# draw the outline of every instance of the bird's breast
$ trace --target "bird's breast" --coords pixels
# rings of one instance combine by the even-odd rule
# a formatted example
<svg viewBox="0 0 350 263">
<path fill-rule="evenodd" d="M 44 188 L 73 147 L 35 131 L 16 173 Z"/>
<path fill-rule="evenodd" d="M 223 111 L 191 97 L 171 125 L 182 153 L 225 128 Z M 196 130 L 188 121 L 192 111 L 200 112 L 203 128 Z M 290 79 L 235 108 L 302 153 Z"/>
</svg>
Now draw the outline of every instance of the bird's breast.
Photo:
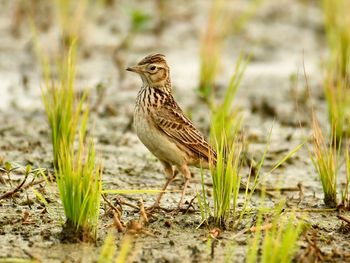
<svg viewBox="0 0 350 263">
<path fill-rule="evenodd" d="M 179 149 L 176 144 L 155 125 L 150 114 L 151 110 L 140 106 L 136 106 L 134 113 L 134 127 L 137 135 L 143 144 L 147 147 L 149 151 L 159 159 L 170 163 L 174 165 L 181 165 L 186 163 L 186 156 L 184 152 Z"/>
</svg>

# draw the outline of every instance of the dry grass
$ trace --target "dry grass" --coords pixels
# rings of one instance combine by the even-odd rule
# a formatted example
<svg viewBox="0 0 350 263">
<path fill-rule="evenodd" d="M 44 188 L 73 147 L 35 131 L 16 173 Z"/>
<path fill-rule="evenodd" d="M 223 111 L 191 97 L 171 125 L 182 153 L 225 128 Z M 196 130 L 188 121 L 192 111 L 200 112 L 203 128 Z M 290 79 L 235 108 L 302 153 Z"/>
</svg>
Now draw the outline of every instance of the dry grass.
<svg viewBox="0 0 350 263">
<path fill-rule="evenodd" d="M 312 150 L 309 150 L 311 159 L 319 177 L 321 181 L 323 189 L 324 195 L 324 202 L 326 206 L 333 207 L 337 206 L 337 180 L 338 174 L 339 164 L 340 142 L 337 141 L 334 132 L 331 133 L 329 145 L 327 145 L 325 137 L 314 113 L 313 118 L 313 123 L 312 127 L 313 131 L 312 140 Z"/>
</svg>

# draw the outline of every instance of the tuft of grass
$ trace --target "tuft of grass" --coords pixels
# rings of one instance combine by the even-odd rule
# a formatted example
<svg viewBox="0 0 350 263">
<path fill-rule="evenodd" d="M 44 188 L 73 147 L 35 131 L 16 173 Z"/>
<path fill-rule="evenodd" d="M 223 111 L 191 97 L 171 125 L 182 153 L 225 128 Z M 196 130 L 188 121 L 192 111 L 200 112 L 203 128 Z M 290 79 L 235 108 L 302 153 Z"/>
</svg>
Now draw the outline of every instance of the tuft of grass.
<svg viewBox="0 0 350 263">
<path fill-rule="evenodd" d="M 330 64 L 336 66 L 335 71 L 339 73 L 339 77 L 343 79 L 348 79 L 349 77 L 348 66 L 349 68 L 350 50 L 350 2 L 347 0 L 322 0 L 321 5 L 324 16 L 324 22 L 326 33 L 327 40 L 328 44 L 331 54 L 330 60 Z"/>
<path fill-rule="evenodd" d="M 128 256 L 129 258 L 132 247 L 132 237 L 127 235 L 128 236 L 125 236 L 123 240 L 120 248 L 117 254 L 117 257 L 115 263 L 123 263 L 128 261 Z"/>
<path fill-rule="evenodd" d="M 281 214 L 282 210 L 282 206 L 280 204 L 275 210 L 270 222 L 263 219 L 263 214 L 259 212 L 256 226 L 250 230 L 255 233 L 250 243 L 249 241 L 250 247 L 248 248 L 246 262 L 250 263 L 257 262 L 267 263 L 282 262 L 292 262 L 293 258 L 298 250 L 298 245 L 297 243 L 305 227 L 303 222 L 297 220 L 294 214 Z"/>
<path fill-rule="evenodd" d="M 111 263 L 113 259 L 116 250 L 115 243 L 115 239 L 113 234 L 111 233 L 109 233 L 105 239 L 98 258 L 97 263 Z"/>
<path fill-rule="evenodd" d="M 86 16 L 87 7 L 88 5 L 87 0 L 54 0 L 54 10 L 58 19 L 62 43 L 64 48 L 69 47 L 72 41 L 77 38 L 81 39 L 81 33 L 83 28 L 84 20 Z"/>
<path fill-rule="evenodd" d="M 55 174 L 60 197 L 64 210 L 66 222 L 62 232 L 62 238 L 71 241 L 79 240 L 88 241 L 95 241 L 97 234 L 97 227 L 98 221 L 101 190 L 101 184 L 102 168 L 100 164 L 96 166 L 95 149 L 94 144 L 92 139 L 87 139 L 86 135 L 89 112 L 88 107 L 83 108 L 86 98 L 86 93 L 80 98 L 76 97 L 75 93 L 75 69 L 76 43 L 74 40 L 70 46 L 68 52 L 63 56 L 62 61 L 58 65 L 58 81 L 52 78 L 51 67 L 47 58 L 42 55 L 40 55 L 45 83 L 42 89 L 42 97 L 51 131 L 51 136 L 53 148 L 53 161 L 55 170 Z M 74 142 L 78 136 L 78 141 L 77 150 L 74 149 Z"/>
<path fill-rule="evenodd" d="M 230 14 L 230 8 L 227 7 L 228 2 L 224 0 L 213 0 L 209 12 L 207 25 L 201 40 L 200 47 L 200 71 L 198 91 L 200 97 L 206 101 L 209 102 L 214 93 L 216 84 L 216 79 L 221 63 L 221 55 L 225 40 L 230 33 L 237 33 L 244 28 L 244 27 L 253 16 L 263 0 L 252 0 L 240 14 Z"/>
<path fill-rule="evenodd" d="M 243 148 L 243 141 L 239 134 L 242 121 L 242 117 L 238 109 L 233 106 L 233 102 L 241 81 L 247 63 L 242 54 L 237 61 L 235 69 L 222 102 L 217 104 L 212 100 L 211 107 L 212 116 L 211 119 L 211 140 L 216 144 L 217 158 L 216 166 L 210 167 L 213 184 L 213 196 L 214 206 L 213 215 L 215 224 L 222 226 L 227 225 L 232 218 L 236 218 L 236 211 L 238 195 L 241 182 L 241 177 L 239 173 L 241 165 L 241 155 Z M 211 213 L 207 203 L 203 179 L 202 174 L 202 195 L 198 195 L 198 199 L 201 206 L 202 215 L 203 219 Z"/>
<path fill-rule="evenodd" d="M 214 89 L 215 85 L 216 76 L 220 65 L 221 57 L 221 51 L 225 37 L 228 26 L 228 18 L 227 9 L 225 9 L 225 1 L 221 0 L 213 0 L 209 12 L 209 16 L 207 26 L 204 34 L 201 41 L 200 52 L 200 73 L 199 86 L 198 91 L 201 98 L 208 100 L 213 94 Z"/>
<path fill-rule="evenodd" d="M 211 129 L 210 134 L 213 141 L 217 141 L 221 143 L 221 138 L 225 137 L 226 139 L 230 139 L 225 143 L 233 143 L 229 140 L 234 138 L 238 133 L 241 127 L 242 123 L 242 117 L 240 113 L 238 108 L 233 106 L 233 103 L 242 79 L 246 68 L 248 64 L 249 60 L 244 58 L 244 54 L 241 54 L 238 59 L 233 73 L 224 96 L 223 100 L 219 105 L 212 99 L 211 106 Z"/>
<path fill-rule="evenodd" d="M 348 144 L 345 150 L 345 157 L 346 175 L 346 180 L 344 185 L 341 190 L 341 205 L 346 208 L 349 209 L 350 207 L 350 197 L 349 193 L 350 183 L 350 149 Z"/>
<path fill-rule="evenodd" d="M 333 129 L 338 140 L 344 135 L 349 136 L 350 132 L 350 80 L 349 68 L 350 58 L 350 14 L 348 11 L 350 8 L 350 2 L 347 0 L 339 0 L 335 1 L 331 0 L 321 0 L 324 17 L 324 21 L 326 32 L 327 40 L 330 52 L 330 56 L 325 65 L 324 90 L 328 108 L 328 112 L 331 129 Z"/>
<path fill-rule="evenodd" d="M 217 162 L 215 167 L 211 167 L 211 173 L 213 184 L 214 218 L 216 225 L 223 226 L 227 225 L 232 218 L 236 218 L 238 196 L 241 183 L 241 175 L 239 174 L 241 166 L 241 156 L 243 145 L 244 144 L 236 139 L 230 144 L 227 144 L 227 140 L 223 136 L 220 143 L 217 143 Z"/>
<path fill-rule="evenodd" d="M 335 136 L 338 141 L 344 136 L 350 136 L 350 89 L 346 86 L 348 86 L 348 80 L 343 80 L 345 79 L 335 77 L 334 69 L 330 69 L 325 73 L 326 75 L 324 82 L 324 89 L 328 112 L 328 117 L 330 124 L 331 129 L 334 131 Z"/>
<path fill-rule="evenodd" d="M 310 154 L 310 157 L 320 179 L 322 184 L 324 195 L 324 202 L 326 206 L 331 207 L 336 207 L 337 203 L 337 179 L 338 175 L 339 161 L 340 147 L 341 143 L 337 141 L 336 137 L 334 132 L 331 133 L 331 138 L 328 146 L 326 143 L 326 139 L 320 127 L 315 114 L 313 114 L 312 127 L 313 132 L 312 137 L 312 150 L 309 150 Z"/>
<path fill-rule="evenodd" d="M 102 186 L 101 187 L 102 165 L 96 165 L 94 144 L 92 138 L 87 145 L 84 143 L 82 134 L 79 135 L 79 145 L 77 151 L 68 151 L 63 143 L 59 156 L 58 168 L 55 172 L 60 197 L 66 218 L 66 222 L 63 235 L 70 235 L 70 231 L 73 236 L 73 240 L 77 238 L 84 241 L 95 241 L 97 236 L 97 229 L 99 214 L 100 201 Z"/>
<path fill-rule="evenodd" d="M 63 141 L 69 153 L 72 149 L 79 124 L 82 120 L 82 117 L 83 110 L 82 107 L 85 100 L 85 96 L 79 99 L 75 98 L 75 90 L 74 86 L 75 72 L 76 42 L 72 42 L 72 43 L 67 54 L 65 54 L 59 67 L 59 81 L 55 81 L 52 77 L 51 67 L 47 58 L 41 55 L 41 62 L 45 83 L 41 90 L 42 96 L 42 100 L 44 104 L 51 132 L 51 137 L 53 149 L 53 161 L 54 167 L 58 168 L 59 153 L 61 150 Z M 85 112 L 83 116 L 87 116 Z"/>
<path fill-rule="evenodd" d="M 247 208 L 247 205 L 251 198 L 257 186 L 262 165 L 269 145 L 266 148 L 262 158 L 258 166 L 258 171 L 252 183 L 250 182 L 251 176 L 249 176 L 247 181 L 243 208 L 238 216 L 237 207 L 238 196 L 241 185 L 241 177 L 240 172 L 242 156 L 241 157 L 244 146 L 244 140 L 240 133 L 242 118 L 238 109 L 233 106 L 233 102 L 248 62 L 242 54 L 237 61 L 236 66 L 222 103 L 219 104 L 211 103 L 212 116 L 211 125 L 211 141 L 215 142 L 217 155 L 217 161 L 216 166 L 213 165 L 210 167 L 213 184 L 213 197 L 214 207 L 213 214 L 209 206 L 204 184 L 204 178 L 202 172 L 202 190 L 201 194 L 197 194 L 198 201 L 201 212 L 202 220 L 205 221 L 212 216 L 216 225 L 221 226 L 228 226 L 229 223 L 237 224 L 236 219 L 241 220 Z"/>
<path fill-rule="evenodd" d="M 220 226 L 227 226 L 227 223 L 232 223 L 232 228 L 234 228 L 242 221 L 248 210 L 248 206 L 258 186 L 262 180 L 262 167 L 266 158 L 267 153 L 269 149 L 272 131 L 272 126 L 267 139 L 268 142 L 265 147 L 264 151 L 260 160 L 257 164 L 254 174 L 254 179 L 251 171 L 249 174 L 247 179 L 243 184 L 241 175 L 239 174 L 242 148 L 244 144 L 238 141 L 234 141 L 235 145 L 228 148 L 217 149 L 217 166 L 212 168 L 211 172 L 212 176 L 213 184 L 214 213 L 212 213 L 206 191 L 203 172 L 201 173 L 202 187 L 201 194 L 197 193 L 197 197 L 203 222 L 207 221 L 209 218 L 213 217 L 216 224 Z M 271 170 L 264 175 L 264 177 L 271 174 L 273 172 L 295 154 L 304 144 L 304 141 L 294 148 L 285 156 L 274 165 Z M 242 185 L 245 185 L 244 192 L 244 198 L 242 207 L 238 212 L 238 195 Z M 221 143 L 224 148 L 229 144 Z M 265 189 L 260 189 L 263 194 Z"/>
<path fill-rule="evenodd" d="M 116 258 L 115 255 L 116 253 L 115 240 L 114 236 L 111 233 L 107 235 L 107 236 L 102 247 L 97 263 L 110 263 L 114 262 L 117 263 L 121 263 L 128 262 L 128 257 L 130 253 L 130 251 L 132 247 L 132 237 L 128 235 L 126 235 L 123 239 L 121 243 L 121 246 L 118 252 Z"/>
</svg>

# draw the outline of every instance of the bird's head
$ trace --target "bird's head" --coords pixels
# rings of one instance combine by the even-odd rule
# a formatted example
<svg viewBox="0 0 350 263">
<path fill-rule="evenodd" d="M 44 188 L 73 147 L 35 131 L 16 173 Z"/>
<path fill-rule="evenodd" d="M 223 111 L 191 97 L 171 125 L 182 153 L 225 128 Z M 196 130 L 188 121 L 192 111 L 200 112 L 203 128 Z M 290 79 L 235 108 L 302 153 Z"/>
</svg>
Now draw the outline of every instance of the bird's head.
<svg viewBox="0 0 350 263">
<path fill-rule="evenodd" d="M 164 55 L 158 53 L 149 55 L 142 59 L 139 63 L 134 66 L 128 67 L 126 70 L 137 73 L 141 76 L 143 83 L 151 87 L 162 87 L 166 86 L 169 82 L 170 78 L 169 73 L 169 68 L 165 59 Z"/>
</svg>

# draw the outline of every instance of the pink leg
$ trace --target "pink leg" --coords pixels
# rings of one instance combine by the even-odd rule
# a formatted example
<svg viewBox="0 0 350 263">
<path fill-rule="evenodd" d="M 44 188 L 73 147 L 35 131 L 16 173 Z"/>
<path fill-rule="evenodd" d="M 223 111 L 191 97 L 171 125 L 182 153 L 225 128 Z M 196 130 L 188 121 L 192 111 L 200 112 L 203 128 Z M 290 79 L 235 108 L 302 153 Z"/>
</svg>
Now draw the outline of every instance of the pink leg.
<svg viewBox="0 0 350 263">
<path fill-rule="evenodd" d="M 164 171 L 167 177 L 167 180 L 162 189 L 162 190 L 158 196 L 154 204 L 151 208 L 152 209 L 159 207 L 160 202 L 163 195 L 164 195 L 165 191 L 170 183 L 173 181 L 176 175 L 175 175 L 172 167 L 171 164 L 162 161 L 162 163 L 164 167 Z"/>
<path fill-rule="evenodd" d="M 187 165 L 186 164 L 178 168 L 182 174 L 183 174 L 185 178 L 185 183 L 182 192 L 179 204 L 178 205 L 178 209 L 181 209 L 184 202 L 184 197 L 188 186 L 190 181 L 191 175 L 191 174 Z"/>
</svg>

